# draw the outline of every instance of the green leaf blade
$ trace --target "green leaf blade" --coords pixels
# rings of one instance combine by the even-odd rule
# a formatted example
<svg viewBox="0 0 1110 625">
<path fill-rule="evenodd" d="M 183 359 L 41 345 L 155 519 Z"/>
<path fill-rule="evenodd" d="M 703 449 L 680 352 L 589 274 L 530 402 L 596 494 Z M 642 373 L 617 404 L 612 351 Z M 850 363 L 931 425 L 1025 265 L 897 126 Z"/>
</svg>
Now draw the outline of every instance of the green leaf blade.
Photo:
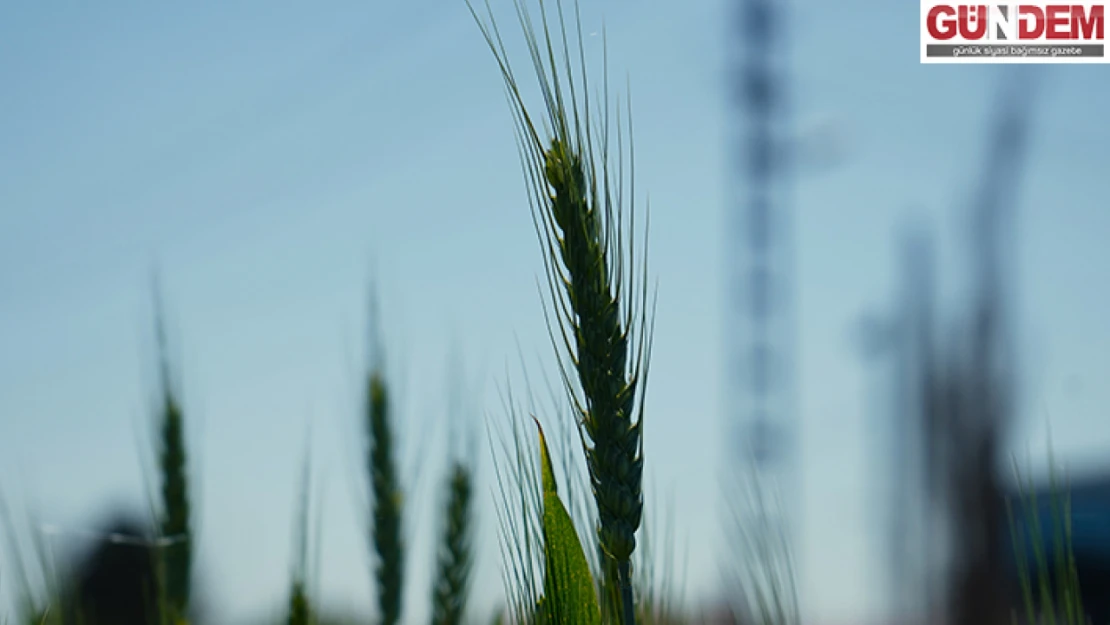
<svg viewBox="0 0 1110 625">
<path fill-rule="evenodd" d="M 550 457 L 543 431 L 539 428 L 542 476 L 544 493 L 542 526 L 544 538 L 544 560 L 545 564 L 544 597 L 540 604 L 543 621 L 549 623 L 565 623 L 575 625 L 601 625 L 600 610 L 590 569 L 577 532 L 570 516 L 558 494 Z"/>
</svg>

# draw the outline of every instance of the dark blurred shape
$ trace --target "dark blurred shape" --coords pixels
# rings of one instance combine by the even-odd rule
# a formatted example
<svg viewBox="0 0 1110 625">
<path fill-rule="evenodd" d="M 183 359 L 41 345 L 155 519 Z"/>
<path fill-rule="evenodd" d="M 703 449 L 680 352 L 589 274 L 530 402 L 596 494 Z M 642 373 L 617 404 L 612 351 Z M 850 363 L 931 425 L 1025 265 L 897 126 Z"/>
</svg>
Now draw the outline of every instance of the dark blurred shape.
<svg viewBox="0 0 1110 625">
<path fill-rule="evenodd" d="M 1067 582 L 1075 581 L 1085 615 L 1095 623 L 1110 623 L 1110 473 L 1025 494 L 1035 496 L 1039 528 L 1025 522 L 1033 512 L 1015 484 L 1002 478 L 1006 462 L 1004 445 L 1014 420 L 1018 361 L 1010 316 L 1014 279 L 1009 251 L 1016 199 L 1027 150 L 1033 85 L 1028 76 L 1010 77 L 1006 84 L 1019 92 L 1003 92 L 992 112 L 992 132 L 977 192 L 968 214 L 970 295 L 952 323 L 939 323 L 932 276 L 934 264 L 928 232 L 915 230 L 903 242 L 904 259 L 900 299 L 894 317 L 868 321 L 860 338 L 869 357 L 894 356 L 892 417 L 883 440 L 890 454 L 889 480 L 890 580 L 897 620 L 952 625 L 1000 625 L 1051 613 L 1064 614 L 1062 593 L 1071 593 Z M 1024 603 L 1019 561 L 1030 571 L 1033 614 Z M 1053 522 L 1067 513 L 1071 531 L 1071 553 L 1062 553 L 1064 529 Z M 1073 580 L 1055 579 L 1059 571 L 1066 571 L 1071 557 Z M 1033 540 L 1045 551 L 1040 564 L 1034 560 Z M 1049 576 L 1043 597 L 1040 575 Z M 1006 505 L 1013 509 L 1012 527 Z M 1061 495 L 1070 499 L 1065 509 Z"/>
<path fill-rule="evenodd" d="M 87 625 L 153 625 L 157 623 L 158 590 L 155 561 L 156 553 L 149 526 L 141 522 L 136 516 L 116 511 L 102 527 L 93 547 L 78 560 L 72 574 L 66 613 L 66 622 Z"/>
<path fill-rule="evenodd" d="M 869 350 L 875 355 L 894 347 L 894 407 L 887 441 L 893 462 L 888 475 L 893 515 L 889 516 L 892 594 L 898 617 L 951 625 L 1000 625 L 1011 622 L 1015 600 L 1011 591 L 1012 555 L 1008 540 L 1005 504 L 1008 488 L 1002 477 L 1004 444 L 1012 422 L 1016 359 L 1010 321 L 1012 265 L 1008 252 L 1016 198 L 1026 155 L 1032 84 L 1028 76 L 1007 76 L 1006 86 L 1021 85 L 1023 93 L 1003 92 L 991 113 L 990 135 L 977 191 L 969 210 L 968 266 L 971 290 L 965 306 L 950 323 L 940 324 L 934 296 L 933 260 L 928 232 L 914 230 L 904 242 L 903 284 L 896 316 L 883 324 L 892 331 Z"/>
<path fill-rule="evenodd" d="M 991 376 L 975 347 L 951 349 L 931 374 L 931 409 L 926 413 L 936 480 L 934 493 L 948 520 L 951 566 L 947 576 L 945 621 L 954 625 L 1001 625 L 1010 621 L 1011 612 L 1008 594 L 1005 541 L 999 540 L 999 529 L 1005 527 L 1006 519 L 999 469 L 999 449 L 1005 427 L 1009 424 L 1008 389 Z"/>
<path fill-rule="evenodd" d="M 1013 604 L 1006 585 L 1008 556 L 998 531 L 1006 526 L 1005 499 L 1001 470 L 1001 448 L 1013 419 L 1015 358 L 1010 331 L 1009 269 L 1012 263 L 1006 254 L 1016 199 L 1015 192 L 1022 177 L 1030 123 L 1030 80 L 1024 80 L 1023 92 L 1003 91 L 996 110 L 979 190 L 972 207 L 971 254 L 974 288 L 965 325 L 953 333 L 953 344 L 939 346 L 941 351 L 926 370 L 927 408 L 924 413 L 930 470 L 937 475 L 932 492 L 947 518 L 951 566 L 947 576 L 945 621 L 954 625 L 1000 625 L 1011 622 Z M 1009 85 L 1020 84 L 1011 78 Z"/>
<path fill-rule="evenodd" d="M 890 567 L 887 575 L 889 608 L 901 618 L 909 615 L 926 616 L 930 606 L 928 573 L 930 510 L 924 495 L 928 490 L 928 464 L 923 434 L 924 416 L 930 409 L 927 372 L 932 371 L 934 296 L 932 242 L 927 231 L 921 227 L 906 230 L 902 240 L 902 284 L 895 314 L 889 317 L 866 316 L 858 328 L 858 342 L 864 357 L 870 361 L 892 359 L 892 420 L 885 411 L 878 426 L 884 465 L 878 473 L 883 500 L 882 505 L 887 507 L 885 546 Z"/>
</svg>

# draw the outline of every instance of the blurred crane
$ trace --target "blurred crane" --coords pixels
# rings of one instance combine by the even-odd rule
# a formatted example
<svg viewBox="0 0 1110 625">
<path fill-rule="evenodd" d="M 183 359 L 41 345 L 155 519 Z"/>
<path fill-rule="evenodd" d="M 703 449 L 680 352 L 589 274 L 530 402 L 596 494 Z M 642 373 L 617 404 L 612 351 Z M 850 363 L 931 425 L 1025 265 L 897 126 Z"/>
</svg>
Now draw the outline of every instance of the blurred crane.
<svg viewBox="0 0 1110 625">
<path fill-rule="evenodd" d="M 1024 163 L 1032 99 L 1029 76 L 1008 76 L 991 127 L 985 164 L 970 211 L 969 246 L 972 281 L 969 305 L 954 335 L 960 338 L 954 343 L 937 344 L 934 339 L 933 262 L 925 232 L 916 232 L 906 239 L 902 295 L 892 318 L 867 320 L 863 346 L 870 357 L 893 357 L 893 401 L 881 445 L 886 454 L 882 474 L 889 476 L 887 487 L 891 595 L 898 616 L 917 615 L 932 623 L 937 615 L 928 614 L 936 606 L 945 606 L 945 620 L 959 625 L 997 621 L 1003 601 L 998 583 L 1003 559 L 998 540 L 1003 494 L 998 474 L 1001 445 L 1013 417 L 1012 394 L 1015 357 L 1008 316 L 1012 283 L 1005 271 L 1017 191 Z M 954 557 L 948 564 L 931 545 L 940 533 L 948 537 L 946 552 Z M 941 570 L 948 586 L 938 587 L 933 581 Z"/>
</svg>

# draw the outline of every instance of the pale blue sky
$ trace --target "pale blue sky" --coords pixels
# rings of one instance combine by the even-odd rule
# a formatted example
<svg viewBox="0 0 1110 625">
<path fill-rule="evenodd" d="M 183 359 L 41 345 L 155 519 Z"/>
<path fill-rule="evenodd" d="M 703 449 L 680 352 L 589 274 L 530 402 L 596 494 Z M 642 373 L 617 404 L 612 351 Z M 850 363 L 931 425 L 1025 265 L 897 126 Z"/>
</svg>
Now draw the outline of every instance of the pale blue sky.
<svg viewBox="0 0 1110 625">
<path fill-rule="evenodd" d="M 191 424 L 199 486 L 200 565 L 206 588 L 226 618 L 255 616 L 278 607 L 287 587 L 296 481 L 307 421 L 312 419 L 317 470 L 326 482 L 322 588 L 327 602 L 366 611 L 371 606 L 367 552 L 356 514 L 358 411 L 368 279 L 378 277 L 392 371 L 402 387 L 404 461 L 410 468 L 425 458 L 418 434 L 443 447 L 448 356 L 455 345 L 473 376 L 478 416 L 501 417 L 496 388 L 519 355 L 552 363 L 535 284 L 541 268 L 499 74 L 463 2 L 426 3 L 181 3 L 154 5 L 7 2 L 0 11 L 0 484 L 17 503 L 29 497 L 48 521 L 79 528 L 111 501 L 141 503 L 139 448 L 153 387 L 149 275 L 160 266 Z M 802 125 L 833 118 L 850 139 L 842 165 L 801 178 L 796 192 L 803 474 L 806 481 L 803 600 L 810 611 L 836 621 L 874 613 L 881 574 L 870 535 L 879 530 L 864 507 L 870 494 L 868 436 L 878 391 L 850 338 L 858 316 L 882 307 L 894 293 L 897 228 L 911 215 L 937 227 L 949 257 L 960 251 L 958 209 L 970 190 L 999 73 L 996 67 L 919 66 L 917 7 L 903 1 L 796 2 L 793 41 L 796 113 Z M 646 439 L 650 510 L 672 492 L 693 598 L 715 590 L 716 480 L 721 471 L 725 185 L 724 2 L 608 2 L 586 6 L 584 30 L 607 27 L 612 74 L 633 85 L 639 189 L 651 195 L 653 269 L 660 291 Z M 1101 66 L 1052 68 L 1040 97 L 1016 245 L 1026 386 L 1017 440 L 1041 451 L 1048 419 L 1057 451 L 1076 462 L 1110 451 L 1110 348 L 1108 163 L 1110 72 Z M 492 509 L 483 484 L 483 538 L 477 605 L 484 610 L 501 595 Z M 405 613 L 412 623 L 424 619 L 431 554 L 427 539 L 416 537 Z M 428 537 L 436 465 L 423 469 L 412 536 Z M 510 13 L 498 10 L 515 58 L 525 60 Z M 600 62 L 600 37 L 590 37 L 587 52 Z M 946 281 L 960 268 L 946 260 Z"/>
</svg>

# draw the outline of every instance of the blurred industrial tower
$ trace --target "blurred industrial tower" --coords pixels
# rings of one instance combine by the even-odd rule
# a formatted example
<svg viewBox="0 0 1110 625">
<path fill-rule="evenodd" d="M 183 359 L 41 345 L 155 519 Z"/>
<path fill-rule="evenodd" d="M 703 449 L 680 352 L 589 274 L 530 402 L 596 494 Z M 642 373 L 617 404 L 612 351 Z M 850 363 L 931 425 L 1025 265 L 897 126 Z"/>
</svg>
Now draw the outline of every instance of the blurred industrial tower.
<svg viewBox="0 0 1110 625">
<path fill-rule="evenodd" d="M 883 468 L 878 472 L 887 524 L 888 588 L 893 618 L 932 623 L 940 620 L 960 624 L 979 618 L 992 590 L 982 585 L 984 578 L 994 576 L 1002 562 L 995 541 L 1003 527 L 999 520 L 1005 488 L 999 476 L 1003 442 L 1014 417 L 1013 401 L 1015 362 L 1011 332 L 1012 279 L 1006 272 L 1014 206 L 1026 149 L 1031 99 L 1028 93 L 1001 92 L 999 104 L 991 108 L 993 117 L 985 161 L 969 211 L 968 244 L 971 282 L 966 305 L 956 318 L 955 332 L 938 333 L 932 248 L 926 228 L 908 230 L 901 246 L 903 255 L 898 302 L 892 316 L 866 326 L 866 349 L 872 357 L 883 356 L 890 368 L 891 401 L 881 413 L 879 448 Z M 1008 85 L 1021 85 L 1027 90 L 1031 82 L 1009 78 Z M 959 337 L 955 343 L 936 341 L 942 335 Z M 983 554 L 970 559 L 959 554 Z"/>
<path fill-rule="evenodd" d="M 790 216 L 790 201 L 795 142 L 789 122 L 784 4 L 783 0 L 736 0 L 730 7 L 728 45 L 731 175 L 728 190 L 726 333 L 726 407 L 729 427 L 736 428 L 728 446 L 737 471 L 748 470 L 748 458 L 753 458 L 757 477 L 770 486 L 778 505 L 760 511 L 776 516 L 761 524 L 792 537 L 801 500 L 799 480 L 794 372 L 793 257 Z"/>
</svg>

